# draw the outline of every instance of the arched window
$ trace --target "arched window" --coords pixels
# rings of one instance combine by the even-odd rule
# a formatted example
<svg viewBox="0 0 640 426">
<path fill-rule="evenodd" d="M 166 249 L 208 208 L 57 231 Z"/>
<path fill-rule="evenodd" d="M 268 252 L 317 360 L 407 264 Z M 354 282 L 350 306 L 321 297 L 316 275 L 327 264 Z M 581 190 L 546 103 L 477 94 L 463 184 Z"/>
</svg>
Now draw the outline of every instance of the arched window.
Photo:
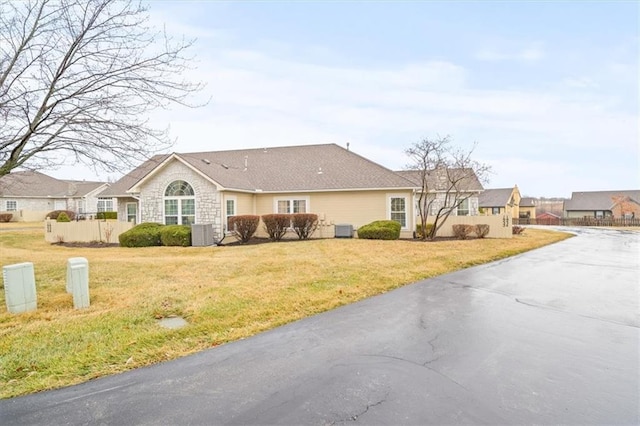
<svg viewBox="0 0 640 426">
<path fill-rule="evenodd" d="M 164 220 L 166 225 L 177 224 L 189 225 L 195 222 L 195 193 L 190 184 L 182 180 L 176 180 L 169 184 L 165 190 L 164 199 Z"/>
</svg>

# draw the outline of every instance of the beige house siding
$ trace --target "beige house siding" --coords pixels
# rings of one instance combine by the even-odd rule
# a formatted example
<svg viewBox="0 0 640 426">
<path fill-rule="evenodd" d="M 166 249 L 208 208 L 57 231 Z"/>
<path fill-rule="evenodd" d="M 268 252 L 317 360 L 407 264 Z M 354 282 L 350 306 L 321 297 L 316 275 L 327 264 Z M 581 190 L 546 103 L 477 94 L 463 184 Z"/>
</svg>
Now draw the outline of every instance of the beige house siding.
<svg viewBox="0 0 640 426">
<path fill-rule="evenodd" d="M 483 224 L 488 224 L 490 228 L 489 234 L 485 237 L 490 238 L 512 238 L 512 217 L 509 215 L 492 215 L 490 216 L 449 216 L 437 233 L 437 237 L 450 237 L 454 236 L 452 226 L 456 224 L 468 224 L 472 225 Z M 435 217 L 429 217 L 426 223 L 434 223 Z"/>
<path fill-rule="evenodd" d="M 397 191 L 376 190 L 370 191 L 321 192 L 315 193 L 304 193 L 256 194 L 256 215 L 271 214 L 275 212 L 278 199 L 308 199 L 308 213 L 318 214 L 321 227 L 315 236 L 334 237 L 333 226 L 337 224 L 348 224 L 353 226 L 355 231 L 360 227 L 376 220 L 390 219 L 390 196 L 404 197 L 406 201 L 407 213 L 407 227 L 401 231 L 401 238 L 412 238 L 415 223 L 413 219 L 415 215 L 412 191 Z M 265 236 L 261 225 L 259 229 L 260 236 Z"/>
<path fill-rule="evenodd" d="M 536 217 L 536 210 L 535 206 L 528 207 L 524 207 L 520 206 L 519 209 L 519 215 L 527 216 L 528 213 L 530 219 L 535 219 Z"/>
</svg>

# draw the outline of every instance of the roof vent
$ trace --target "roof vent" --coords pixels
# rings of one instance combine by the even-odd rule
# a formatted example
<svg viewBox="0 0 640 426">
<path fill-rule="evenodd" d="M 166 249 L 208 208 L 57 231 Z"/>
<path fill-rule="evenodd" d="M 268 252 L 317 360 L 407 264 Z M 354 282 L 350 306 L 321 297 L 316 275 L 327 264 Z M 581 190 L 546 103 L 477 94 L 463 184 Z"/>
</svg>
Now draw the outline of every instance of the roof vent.
<svg viewBox="0 0 640 426">
<path fill-rule="evenodd" d="M 318 174 L 320 175 L 323 174 L 322 168 L 320 166 L 317 173 Z"/>
<path fill-rule="evenodd" d="M 211 164 L 211 162 L 207 159 L 204 158 L 200 160 L 206 164 Z"/>
</svg>

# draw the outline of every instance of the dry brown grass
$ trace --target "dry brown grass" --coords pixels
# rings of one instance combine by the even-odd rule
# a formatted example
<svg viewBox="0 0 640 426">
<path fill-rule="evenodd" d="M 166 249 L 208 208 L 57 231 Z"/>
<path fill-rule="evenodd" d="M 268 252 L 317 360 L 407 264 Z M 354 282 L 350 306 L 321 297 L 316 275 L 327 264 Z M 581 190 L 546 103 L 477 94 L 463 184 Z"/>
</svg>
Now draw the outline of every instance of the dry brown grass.
<svg viewBox="0 0 640 426">
<path fill-rule="evenodd" d="M 461 241 L 424 242 L 338 239 L 286 242 L 257 245 L 204 248 L 189 247 L 113 248 L 68 248 L 45 243 L 40 229 L 18 231 L 0 231 L 0 263 L 4 265 L 28 261 L 35 264 L 38 299 L 38 311 L 12 316 L 4 310 L 0 313 L 0 357 L 0 397 L 7 397 L 76 383 L 104 375 L 185 355 L 205 348 L 252 335 L 270 328 L 390 290 L 421 279 L 502 258 L 566 238 L 566 234 L 540 230 L 527 230 L 525 234 L 508 240 L 476 239 Z M 71 296 L 65 293 L 66 260 L 77 255 L 89 259 L 91 308 L 74 311 Z M 174 315 L 185 317 L 190 325 L 178 330 L 167 330 L 158 326 L 156 319 Z M 0 297 L 0 304 L 4 305 L 4 292 Z"/>
</svg>

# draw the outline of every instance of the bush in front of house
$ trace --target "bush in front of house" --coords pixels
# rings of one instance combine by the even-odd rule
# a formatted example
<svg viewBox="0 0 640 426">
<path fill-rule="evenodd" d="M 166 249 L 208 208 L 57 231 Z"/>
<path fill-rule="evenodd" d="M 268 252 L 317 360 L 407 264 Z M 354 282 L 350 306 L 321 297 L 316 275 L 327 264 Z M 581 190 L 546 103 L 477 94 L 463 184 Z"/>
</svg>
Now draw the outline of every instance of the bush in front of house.
<svg viewBox="0 0 640 426">
<path fill-rule="evenodd" d="M 523 233 L 525 229 L 524 227 L 516 225 L 515 224 L 512 228 L 512 234 L 515 235 L 519 235 Z"/>
<path fill-rule="evenodd" d="M 65 212 L 61 212 L 57 217 L 56 221 L 59 222 L 71 222 L 71 220 L 67 214 Z"/>
<path fill-rule="evenodd" d="M 273 241 L 280 241 L 287 231 L 291 224 L 292 216 L 291 214 L 270 214 L 261 216 L 262 220 L 264 224 L 265 230 L 269 236 L 269 239 Z"/>
<path fill-rule="evenodd" d="M 456 225 L 452 225 L 452 228 L 454 236 L 459 239 L 466 239 L 474 232 L 475 228 L 473 225 L 465 224 L 454 224 Z"/>
<path fill-rule="evenodd" d="M 158 223 L 147 223 L 142 223 L 119 235 L 119 242 L 122 247 L 139 247 L 160 246 L 162 243 L 160 234 L 161 230 L 164 226 Z"/>
<path fill-rule="evenodd" d="M 416 238 L 420 239 L 424 238 L 424 234 L 425 235 L 422 231 L 422 225 L 417 223 L 416 228 Z M 426 234 L 428 237 L 431 233 L 433 229 L 434 225 L 433 223 L 427 223 L 425 227 Z"/>
<path fill-rule="evenodd" d="M 75 212 L 68 210 L 55 210 L 48 213 L 46 216 L 52 220 L 57 220 L 60 214 L 64 212 L 70 220 L 71 221 L 75 220 L 76 215 Z"/>
<path fill-rule="evenodd" d="M 187 225 L 168 225 L 160 227 L 160 239 L 163 246 L 180 246 L 184 247 L 191 246 L 191 227 Z"/>
<path fill-rule="evenodd" d="M 381 220 L 379 221 L 375 221 L 369 224 L 360 227 L 357 231 L 358 237 L 362 239 L 393 240 L 397 240 L 400 236 L 401 226 L 399 222 L 388 220 Z"/>
<path fill-rule="evenodd" d="M 475 227 L 475 232 L 478 238 L 483 238 L 487 236 L 490 230 L 490 226 L 487 224 L 477 224 Z"/>
<path fill-rule="evenodd" d="M 0 213 L 0 222 L 10 222 L 13 216 L 13 214 L 11 213 Z"/>
<path fill-rule="evenodd" d="M 117 219 L 117 212 L 98 212 L 96 215 L 96 219 L 101 220 L 113 220 Z"/>
<path fill-rule="evenodd" d="M 292 226 L 299 239 L 308 239 L 316 230 L 318 226 L 318 215 L 309 213 L 297 213 L 292 215 L 292 221 L 291 219 Z"/>
<path fill-rule="evenodd" d="M 260 217 L 256 215 L 240 215 L 238 216 L 234 216 L 229 218 L 229 225 L 230 231 L 234 232 L 236 236 L 240 239 L 241 243 L 247 243 L 253 236 L 257 230 L 260 221 Z"/>
</svg>

